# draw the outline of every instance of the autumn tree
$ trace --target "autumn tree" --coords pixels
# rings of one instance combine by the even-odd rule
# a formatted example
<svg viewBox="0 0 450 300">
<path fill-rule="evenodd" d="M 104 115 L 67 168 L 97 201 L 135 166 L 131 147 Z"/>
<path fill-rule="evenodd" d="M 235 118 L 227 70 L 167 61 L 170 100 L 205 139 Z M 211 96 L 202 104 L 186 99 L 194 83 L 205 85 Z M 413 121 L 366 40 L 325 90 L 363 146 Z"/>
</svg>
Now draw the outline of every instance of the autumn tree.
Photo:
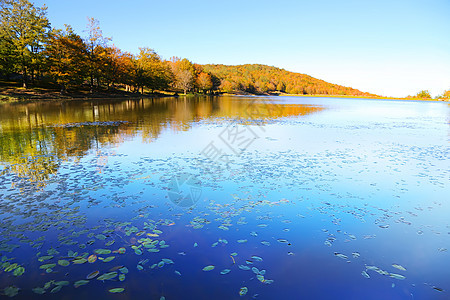
<svg viewBox="0 0 450 300">
<path fill-rule="evenodd" d="M 424 99 L 431 99 L 431 96 L 429 91 L 427 90 L 423 90 L 419 92 L 418 92 L 415 97 L 417 98 Z"/>
<path fill-rule="evenodd" d="M 13 66 L 15 70 L 19 71 L 22 75 L 23 87 L 27 89 L 28 83 L 28 78 L 29 74 L 33 75 L 35 69 L 39 69 L 43 63 L 43 59 L 41 53 L 43 49 L 43 45 L 47 38 L 50 28 L 50 24 L 46 16 L 47 8 L 45 5 L 40 8 L 36 7 L 27 0 L 2 0 L 0 3 L 1 7 L 0 14 L 0 36 L 4 37 L 2 43 L 8 43 L 7 48 L 9 54 L 8 58 L 15 60 L 12 62 L 8 60 L 6 65 Z"/>
<path fill-rule="evenodd" d="M 174 84 L 175 87 L 184 91 L 184 95 L 194 87 L 195 78 L 194 74 L 194 65 L 190 61 L 186 59 L 172 58 L 171 65 L 172 70 L 175 79 Z"/>
<path fill-rule="evenodd" d="M 439 96 L 439 98 L 446 99 L 450 99 L 450 90 L 446 90 L 446 92 L 445 90 L 441 96 Z"/>
<path fill-rule="evenodd" d="M 106 83 L 108 88 L 115 88 L 115 84 L 133 85 L 133 75 L 134 69 L 133 58 L 130 53 L 124 52 L 117 47 L 113 45 L 114 46 L 99 46 L 98 56 L 102 79 Z"/>
<path fill-rule="evenodd" d="M 85 59 L 87 52 L 87 47 L 80 36 L 76 34 L 70 26 L 66 25 L 65 31 L 59 30 L 53 30 L 45 52 L 47 59 L 48 69 L 49 73 L 61 87 L 61 93 L 64 93 L 69 85 L 81 84 L 87 72 L 87 67 Z"/>
<path fill-rule="evenodd" d="M 211 90 L 212 90 L 213 86 L 212 78 L 211 77 L 208 73 L 202 72 L 198 75 L 198 76 L 196 81 L 199 88 L 201 90 L 205 93 L 206 91 Z"/>
</svg>

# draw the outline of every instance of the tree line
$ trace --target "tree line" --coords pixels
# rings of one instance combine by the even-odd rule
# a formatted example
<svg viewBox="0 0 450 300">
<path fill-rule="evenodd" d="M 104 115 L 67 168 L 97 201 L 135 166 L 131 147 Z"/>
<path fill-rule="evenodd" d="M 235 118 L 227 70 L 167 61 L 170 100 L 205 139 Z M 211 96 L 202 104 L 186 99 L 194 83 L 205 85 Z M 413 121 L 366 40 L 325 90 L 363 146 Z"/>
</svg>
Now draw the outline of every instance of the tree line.
<svg viewBox="0 0 450 300">
<path fill-rule="evenodd" d="M 201 66 L 193 63 L 186 59 L 174 57 L 169 60 L 162 59 L 153 49 L 146 47 L 139 48 L 139 54 L 133 54 L 123 51 L 111 43 L 111 39 L 104 36 L 97 20 L 89 17 L 86 29 L 86 36 L 83 37 L 76 33 L 70 25 L 65 25 L 64 29 L 52 28 L 47 17 L 47 6 L 37 7 L 27 0 L 0 0 L 0 73 L 4 78 L 10 79 L 19 73 L 24 89 L 45 79 L 49 79 L 60 87 L 62 93 L 69 88 L 75 89 L 88 85 L 91 91 L 104 88 L 111 89 L 122 86 L 128 91 L 143 92 L 145 87 L 151 92 L 157 90 L 178 89 L 186 93 L 194 89 L 205 92 L 211 91 L 219 86 L 220 82 L 210 74 L 204 72 Z"/>
</svg>

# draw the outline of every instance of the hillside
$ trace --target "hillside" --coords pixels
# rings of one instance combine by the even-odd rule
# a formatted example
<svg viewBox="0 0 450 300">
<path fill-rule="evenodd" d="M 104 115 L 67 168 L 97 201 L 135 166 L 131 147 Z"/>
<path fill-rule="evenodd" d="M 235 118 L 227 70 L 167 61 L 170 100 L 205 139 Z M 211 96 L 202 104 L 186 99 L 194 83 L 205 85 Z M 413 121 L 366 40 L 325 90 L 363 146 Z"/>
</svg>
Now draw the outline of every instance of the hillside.
<svg viewBox="0 0 450 300">
<path fill-rule="evenodd" d="M 286 71 L 286 70 L 270 66 L 257 64 L 249 64 L 233 66 L 217 64 L 202 65 L 204 71 L 216 77 L 221 80 L 220 90 L 224 92 L 244 92 L 261 94 L 278 91 L 290 94 L 321 95 L 340 95 L 363 96 L 378 96 L 373 94 L 358 91 L 359 90 L 334 84 L 303 74 Z"/>
</svg>

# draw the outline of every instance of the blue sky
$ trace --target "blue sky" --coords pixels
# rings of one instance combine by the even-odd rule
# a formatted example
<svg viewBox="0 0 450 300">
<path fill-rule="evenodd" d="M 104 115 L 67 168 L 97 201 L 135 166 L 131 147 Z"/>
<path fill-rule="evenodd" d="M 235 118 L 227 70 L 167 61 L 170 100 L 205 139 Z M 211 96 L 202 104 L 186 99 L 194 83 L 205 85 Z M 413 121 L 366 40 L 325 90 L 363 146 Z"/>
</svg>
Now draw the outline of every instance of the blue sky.
<svg viewBox="0 0 450 300">
<path fill-rule="evenodd" d="M 212 63 L 229 64 L 260 63 L 279 67 L 292 71 L 307 74 L 331 82 L 386 96 L 406 96 L 427 88 L 434 96 L 450 88 L 450 0 L 373 0 L 343 1 L 331 0 L 289 1 L 285 0 L 271 1 L 242 0 L 212 1 L 131 0 L 127 1 L 107 0 L 41 0 L 33 2 L 39 6 L 45 3 L 48 7 L 48 15 L 53 27 L 63 28 L 63 24 L 70 24 L 80 35 L 84 35 L 87 16 L 99 19 L 104 35 L 113 38 L 113 43 L 123 50 L 136 53 L 139 47 L 151 47 L 167 60 L 172 56 L 185 57 L 196 63 Z"/>
</svg>

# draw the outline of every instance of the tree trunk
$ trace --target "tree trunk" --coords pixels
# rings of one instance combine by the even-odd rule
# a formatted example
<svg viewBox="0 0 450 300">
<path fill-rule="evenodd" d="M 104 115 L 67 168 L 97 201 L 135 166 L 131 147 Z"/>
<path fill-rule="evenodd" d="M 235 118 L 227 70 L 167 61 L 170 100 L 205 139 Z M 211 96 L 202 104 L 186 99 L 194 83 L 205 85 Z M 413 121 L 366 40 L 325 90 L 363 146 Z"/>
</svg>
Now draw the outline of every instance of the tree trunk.
<svg viewBox="0 0 450 300">
<path fill-rule="evenodd" d="M 24 67 L 23 70 L 22 74 L 23 78 L 23 88 L 27 89 L 28 88 L 27 79 L 27 74 L 26 67 Z"/>
<path fill-rule="evenodd" d="M 91 94 L 93 93 L 94 81 L 93 74 L 94 73 L 90 72 L 90 92 Z"/>
</svg>

